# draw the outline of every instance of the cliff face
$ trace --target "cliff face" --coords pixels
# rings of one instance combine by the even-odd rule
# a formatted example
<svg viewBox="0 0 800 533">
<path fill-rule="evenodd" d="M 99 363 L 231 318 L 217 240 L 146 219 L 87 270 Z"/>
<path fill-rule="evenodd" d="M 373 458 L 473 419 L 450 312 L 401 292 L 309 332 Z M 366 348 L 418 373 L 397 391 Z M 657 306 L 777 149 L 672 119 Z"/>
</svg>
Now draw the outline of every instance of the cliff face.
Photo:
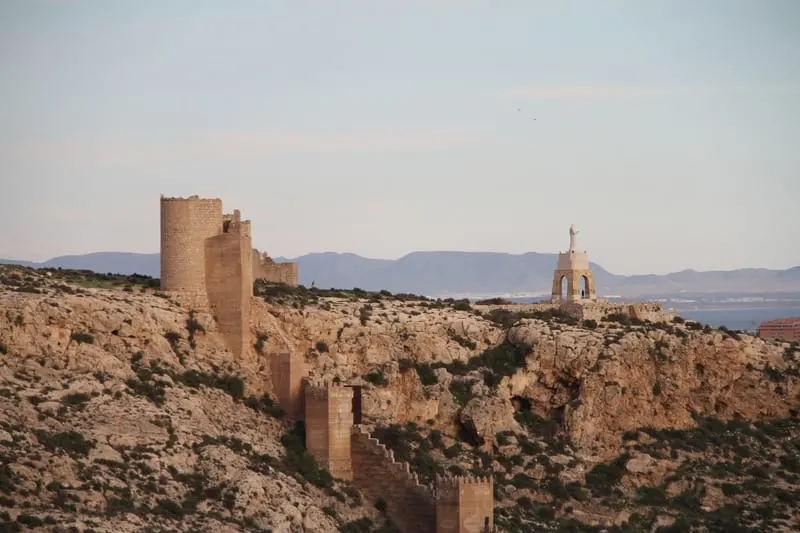
<svg viewBox="0 0 800 533">
<path fill-rule="evenodd" d="M 115 532 L 164 531 L 316 531 L 337 532 L 346 523 L 369 520 L 378 526 L 386 520 L 349 483 L 332 482 L 316 470 L 297 446 L 296 436 L 271 415 L 274 410 L 261 396 L 267 385 L 263 358 L 249 357 L 237 361 L 227 352 L 211 316 L 201 313 L 191 315 L 165 298 L 133 291 L 88 289 L 16 270 L 0 269 L 0 491 L 0 518 L 38 529 Z"/>
<path fill-rule="evenodd" d="M 687 428 L 695 426 L 694 415 L 755 420 L 787 417 L 790 409 L 798 407 L 799 379 L 782 373 L 793 369 L 794 355 L 787 362 L 785 348 L 747 335 L 729 334 L 718 331 L 709 333 L 694 331 L 682 325 L 625 327 L 615 323 L 597 330 L 553 326 L 537 321 L 525 321 L 509 330 L 509 340 L 533 347 L 525 367 L 509 381 L 509 394 L 531 398 L 535 409 L 545 415 L 559 409 L 564 409 L 564 421 L 573 446 L 586 458 L 608 459 L 617 453 L 620 438 L 625 432 L 642 427 Z"/>
<path fill-rule="evenodd" d="M 478 314 L 462 302 L 435 302 L 375 293 L 269 289 L 252 302 L 253 346 L 238 360 L 227 351 L 211 316 L 182 308 L 133 278 L 115 287 L 97 275 L 43 274 L 5 267 L 0 270 L 0 506 L 5 507 L 0 519 L 102 531 L 141 531 L 160 523 L 182 531 L 374 531 L 386 521 L 352 484 L 331 480 L 307 459 L 300 435 L 274 417 L 276 410 L 264 393 L 273 395 L 268 354 L 290 350 L 307 356 L 312 376 L 364 384 L 364 424 L 425 482 L 444 472 L 494 476 L 497 524 L 506 532 L 558 527 L 604 527 L 609 531 L 637 531 L 665 526 L 683 527 L 682 518 L 711 531 L 731 514 L 743 515 L 757 531 L 788 530 L 800 523 L 792 504 L 800 501 L 800 443 L 796 422 L 800 349 L 723 331 L 698 329 L 692 324 L 575 323 L 552 312 L 517 316 L 506 310 Z"/>
</svg>

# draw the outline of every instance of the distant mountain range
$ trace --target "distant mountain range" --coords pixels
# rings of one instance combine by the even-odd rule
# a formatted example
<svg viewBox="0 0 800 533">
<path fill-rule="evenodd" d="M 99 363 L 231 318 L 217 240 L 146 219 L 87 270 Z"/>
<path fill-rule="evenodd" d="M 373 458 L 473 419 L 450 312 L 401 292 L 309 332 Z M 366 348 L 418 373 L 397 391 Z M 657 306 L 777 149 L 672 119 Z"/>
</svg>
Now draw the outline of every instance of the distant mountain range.
<svg viewBox="0 0 800 533">
<path fill-rule="evenodd" d="M 293 261 L 299 263 L 300 283 L 309 287 L 313 280 L 319 288 L 346 288 L 359 287 L 366 290 L 386 289 L 395 292 L 409 292 L 434 296 L 474 296 L 534 294 L 550 292 L 557 254 L 532 252 L 521 254 L 478 252 L 414 252 L 395 260 L 370 259 L 349 253 L 314 253 L 291 259 L 276 257 L 276 261 Z M 699 272 L 690 270 L 664 275 L 644 275 L 626 276 L 613 274 L 592 262 L 598 296 L 617 295 L 628 297 L 721 293 L 760 294 L 800 292 L 800 266 L 784 270 L 750 269 Z M 39 268 L 67 268 L 126 274 L 138 273 L 158 277 L 160 271 L 159 254 L 143 254 L 120 252 L 100 252 L 88 254 L 57 257 L 41 263 L 0 259 L 0 263 L 10 263 Z"/>
</svg>

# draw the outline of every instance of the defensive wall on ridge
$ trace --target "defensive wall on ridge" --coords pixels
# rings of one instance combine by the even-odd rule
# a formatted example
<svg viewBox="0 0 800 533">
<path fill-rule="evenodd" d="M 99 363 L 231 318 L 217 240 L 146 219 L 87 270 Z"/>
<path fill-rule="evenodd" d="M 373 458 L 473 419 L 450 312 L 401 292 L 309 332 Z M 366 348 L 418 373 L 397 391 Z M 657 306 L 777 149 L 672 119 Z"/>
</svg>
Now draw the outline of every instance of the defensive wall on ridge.
<svg viewBox="0 0 800 533">
<path fill-rule="evenodd" d="M 407 462 L 397 462 L 392 451 L 371 436 L 363 426 L 352 426 L 352 466 L 354 483 L 374 502 L 380 498 L 386 502 L 386 512 L 396 526 L 403 532 L 413 532 L 418 533 L 439 531 L 436 528 L 437 513 L 434 492 L 430 487 L 420 483 L 417 475 L 411 471 L 410 466 Z"/>
<path fill-rule="evenodd" d="M 467 476 L 437 478 L 436 488 L 421 484 L 408 463 L 395 461 L 393 452 L 370 435 L 365 426 L 354 424 L 354 391 L 352 387 L 303 377 L 304 415 L 307 448 L 321 466 L 329 470 L 334 477 L 352 480 L 372 502 L 382 499 L 386 504 L 387 515 L 402 533 L 482 533 L 493 530 L 493 487 L 491 479 L 475 478 Z M 300 361 L 285 354 L 280 365 L 296 366 Z M 283 374 L 273 376 L 273 382 L 280 391 L 282 386 L 275 383 Z M 290 368 L 289 373 L 296 372 Z"/>
<path fill-rule="evenodd" d="M 169 198 L 161 195 L 160 202 L 161 250 L 161 290 L 175 294 L 177 300 L 192 308 L 210 310 L 218 323 L 220 331 L 229 347 L 237 355 L 241 355 L 250 345 L 249 313 L 254 280 L 259 278 L 296 285 L 298 271 L 296 263 L 276 263 L 266 255 L 252 249 L 251 221 L 242 219 L 238 209 L 231 214 L 223 214 L 221 199 L 209 199 L 193 196 L 186 198 Z"/>
</svg>

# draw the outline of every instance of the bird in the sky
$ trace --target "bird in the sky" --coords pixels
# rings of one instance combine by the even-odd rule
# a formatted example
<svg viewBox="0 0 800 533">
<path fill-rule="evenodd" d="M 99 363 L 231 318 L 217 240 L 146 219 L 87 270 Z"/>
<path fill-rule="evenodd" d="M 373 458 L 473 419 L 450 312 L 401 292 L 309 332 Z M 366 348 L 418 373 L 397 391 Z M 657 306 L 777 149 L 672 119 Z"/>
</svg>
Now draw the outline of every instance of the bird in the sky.
<svg viewBox="0 0 800 533">
<path fill-rule="evenodd" d="M 536 120 L 536 118 L 526 114 L 530 118 L 532 118 L 532 120 Z M 522 112 L 521 108 L 518 108 L 518 112 Z"/>
</svg>

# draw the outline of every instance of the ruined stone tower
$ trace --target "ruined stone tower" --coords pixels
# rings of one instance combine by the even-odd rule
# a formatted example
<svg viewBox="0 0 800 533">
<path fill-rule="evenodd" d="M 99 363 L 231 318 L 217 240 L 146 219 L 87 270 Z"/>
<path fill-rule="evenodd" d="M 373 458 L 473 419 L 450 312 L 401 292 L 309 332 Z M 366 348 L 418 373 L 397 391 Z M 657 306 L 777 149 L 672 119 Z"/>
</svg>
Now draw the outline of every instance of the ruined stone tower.
<svg viewBox="0 0 800 533">
<path fill-rule="evenodd" d="M 207 304 L 206 277 L 206 241 L 222 232 L 222 202 L 218 199 L 202 199 L 196 196 L 185 198 L 166 198 L 161 195 L 161 248 L 160 253 L 161 275 L 161 289 L 165 291 L 178 292 L 190 298 L 197 299 L 199 304 Z"/>
<path fill-rule="evenodd" d="M 351 480 L 353 476 L 351 456 L 351 434 L 353 426 L 353 389 L 326 382 L 313 382 L 305 379 L 305 419 L 306 447 L 320 465 L 325 468 L 335 477 Z"/>
<path fill-rule="evenodd" d="M 569 303 L 596 300 L 596 292 L 594 279 L 589 264 L 588 253 L 576 251 L 576 237 L 578 232 L 570 225 L 570 247 L 567 252 L 559 253 L 557 265 L 554 273 L 551 299 L 552 303 L 560 303 L 562 299 Z M 566 278 L 566 294 L 563 294 L 562 285 Z"/>
<path fill-rule="evenodd" d="M 238 209 L 231 214 L 223 214 L 221 199 L 207 199 L 196 196 L 185 198 L 168 198 L 161 195 L 161 289 L 171 293 L 181 302 L 194 309 L 207 309 L 213 314 L 229 348 L 237 356 L 242 354 L 250 344 L 250 301 L 253 294 L 253 281 L 259 277 L 297 285 L 297 265 L 289 263 L 278 264 L 252 248 L 251 224 L 249 220 L 242 220 Z"/>
<path fill-rule="evenodd" d="M 490 533 L 494 530 L 493 517 L 493 481 L 491 477 L 486 478 L 465 476 L 455 477 L 438 477 L 436 484 L 436 533 Z"/>
</svg>

